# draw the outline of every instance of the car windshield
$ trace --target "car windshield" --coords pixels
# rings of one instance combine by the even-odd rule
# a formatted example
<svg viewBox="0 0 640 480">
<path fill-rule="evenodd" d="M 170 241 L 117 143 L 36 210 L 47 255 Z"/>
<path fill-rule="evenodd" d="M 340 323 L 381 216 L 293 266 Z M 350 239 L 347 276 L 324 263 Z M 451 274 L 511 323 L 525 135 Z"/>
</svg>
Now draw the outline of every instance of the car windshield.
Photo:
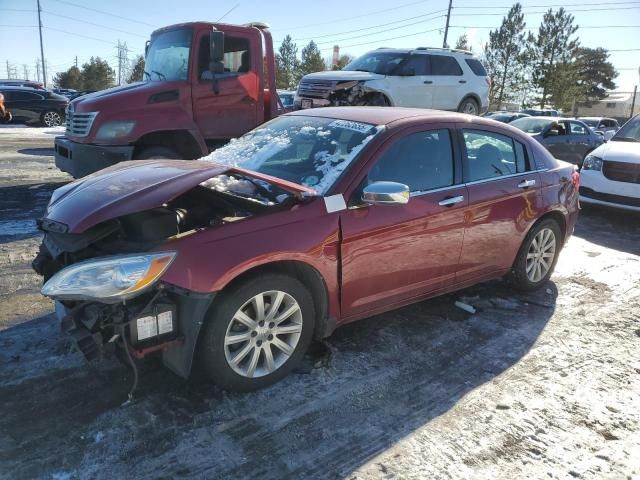
<svg viewBox="0 0 640 480">
<path fill-rule="evenodd" d="M 387 75 L 392 74 L 395 69 L 408 58 L 408 54 L 404 53 L 390 52 L 371 52 L 357 58 L 343 68 L 343 70 L 350 71 L 363 71 Z"/>
<path fill-rule="evenodd" d="M 588 125 L 589 127 L 593 128 L 597 127 L 599 122 L 598 121 L 597 119 L 588 119 L 582 118 L 578 120 L 580 120 L 584 123 Z"/>
<path fill-rule="evenodd" d="M 640 115 L 637 115 L 620 128 L 616 134 L 611 138 L 611 141 L 627 141 L 640 142 Z"/>
<path fill-rule="evenodd" d="M 269 175 L 315 189 L 321 195 L 327 193 L 361 150 L 382 128 L 370 124 L 331 118 L 296 116 L 284 116 L 273 120 L 209 154 L 204 160 L 235 166 Z"/>
<path fill-rule="evenodd" d="M 528 118 L 521 118 L 513 121 L 509 125 L 513 126 L 527 133 L 532 134 L 536 134 L 542 132 L 550 123 L 550 121 L 545 119 L 526 117 Z"/>
<path fill-rule="evenodd" d="M 282 102 L 285 107 L 292 106 L 294 103 L 294 95 L 290 93 L 280 93 L 278 94 Z"/>
<path fill-rule="evenodd" d="M 187 80 L 192 31 L 184 28 L 163 32 L 153 36 L 146 55 L 144 76 L 146 80 L 160 81 L 171 80 Z"/>
</svg>

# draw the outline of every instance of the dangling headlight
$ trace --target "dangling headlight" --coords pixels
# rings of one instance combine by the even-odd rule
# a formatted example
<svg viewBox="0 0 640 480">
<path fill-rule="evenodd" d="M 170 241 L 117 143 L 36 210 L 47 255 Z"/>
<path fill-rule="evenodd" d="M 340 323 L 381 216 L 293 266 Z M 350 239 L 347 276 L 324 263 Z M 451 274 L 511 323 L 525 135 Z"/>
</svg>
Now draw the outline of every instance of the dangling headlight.
<svg viewBox="0 0 640 480">
<path fill-rule="evenodd" d="M 41 291 L 43 295 L 59 300 L 95 300 L 105 303 L 116 303 L 140 294 L 156 282 L 167 269 L 175 257 L 175 251 L 158 253 L 104 257 L 77 263 L 61 270 L 46 282 Z"/>
</svg>

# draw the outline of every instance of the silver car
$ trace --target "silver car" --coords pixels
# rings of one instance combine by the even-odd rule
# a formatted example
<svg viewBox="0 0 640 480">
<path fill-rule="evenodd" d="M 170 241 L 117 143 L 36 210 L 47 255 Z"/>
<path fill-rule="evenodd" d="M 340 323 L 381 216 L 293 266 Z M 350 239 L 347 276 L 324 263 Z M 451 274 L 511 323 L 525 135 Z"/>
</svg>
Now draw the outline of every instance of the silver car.
<svg viewBox="0 0 640 480">
<path fill-rule="evenodd" d="M 578 119 L 588 125 L 594 132 L 601 132 L 604 137 L 605 141 L 610 140 L 620 127 L 618 123 L 615 119 L 604 117 L 581 117 Z"/>
</svg>

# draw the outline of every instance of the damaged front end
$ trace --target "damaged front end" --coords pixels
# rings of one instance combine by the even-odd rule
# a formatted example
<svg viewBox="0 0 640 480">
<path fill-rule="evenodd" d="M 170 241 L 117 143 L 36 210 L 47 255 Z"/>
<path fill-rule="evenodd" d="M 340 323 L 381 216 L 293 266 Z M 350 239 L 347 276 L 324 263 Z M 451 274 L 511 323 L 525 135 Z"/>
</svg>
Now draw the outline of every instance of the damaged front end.
<svg viewBox="0 0 640 480">
<path fill-rule="evenodd" d="M 344 81 L 334 80 L 302 80 L 298 88 L 298 94 L 300 101 L 296 106 L 302 109 L 305 105 L 305 98 L 311 103 L 307 106 L 389 106 L 388 101 L 383 93 L 371 87 L 366 80 L 348 80 Z"/>
<path fill-rule="evenodd" d="M 43 294 L 55 300 L 56 312 L 64 330 L 74 339 L 78 348 L 89 361 L 116 352 L 136 369 L 133 357 L 141 358 L 150 353 L 161 352 L 164 365 L 185 379 L 189 376 L 198 333 L 215 294 L 194 292 L 163 281 L 162 277 L 180 253 L 172 249 L 172 242 L 206 229 L 217 228 L 277 209 L 288 208 L 304 187 L 294 187 L 289 184 L 267 186 L 256 179 L 265 177 L 235 168 L 207 162 L 155 161 L 120 164 L 62 187 L 54 192 L 45 217 L 37 223 L 45 236 L 32 266 L 44 278 Z M 234 194 L 231 187 L 247 189 L 255 187 L 251 195 Z"/>
</svg>

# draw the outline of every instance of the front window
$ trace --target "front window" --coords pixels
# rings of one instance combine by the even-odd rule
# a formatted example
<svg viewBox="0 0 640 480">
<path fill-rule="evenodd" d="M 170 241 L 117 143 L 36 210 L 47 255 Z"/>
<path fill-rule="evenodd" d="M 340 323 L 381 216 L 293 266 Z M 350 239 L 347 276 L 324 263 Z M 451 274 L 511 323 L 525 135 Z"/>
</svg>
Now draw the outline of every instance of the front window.
<svg viewBox="0 0 640 480">
<path fill-rule="evenodd" d="M 637 115 L 622 126 L 618 132 L 610 139 L 613 141 L 623 141 L 640 142 L 640 115 Z"/>
<path fill-rule="evenodd" d="M 154 81 L 177 80 L 187 80 L 192 34 L 191 29 L 178 29 L 163 32 L 153 36 L 146 55 L 145 64 L 145 79 Z"/>
<path fill-rule="evenodd" d="M 231 165 L 269 175 L 313 188 L 321 195 L 327 193 L 353 161 L 364 146 L 382 129 L 371 124 L 328 118 L 296 116 L 284 116 L 271 121 L 210 154 L 205 159 L 214 162 Z"/>
<path fill-rule="evenodd" d="M 408 59 L 409 55 L 406 53 L 390 52 L 379 52 L 378 51 L 368 53 L 356 59 L 342 69 L 346 71 L 362 71 L 386 75 L 392 75 L 399 65 Z"/>
<path fill-rule="evenodd" d="M 551 123 L 547 120 L 534 118 L 522 118 L 514 121 L 509 124 L 529 134 L 536 134 L 540 133 Z"/>
<path fill-rule="evenodd" d="M 596 128 L 598 125 L 598 120 L 596 119 L 581 119 L 581 121 L 587 125 L 592 128 Z"/>
</svg>

